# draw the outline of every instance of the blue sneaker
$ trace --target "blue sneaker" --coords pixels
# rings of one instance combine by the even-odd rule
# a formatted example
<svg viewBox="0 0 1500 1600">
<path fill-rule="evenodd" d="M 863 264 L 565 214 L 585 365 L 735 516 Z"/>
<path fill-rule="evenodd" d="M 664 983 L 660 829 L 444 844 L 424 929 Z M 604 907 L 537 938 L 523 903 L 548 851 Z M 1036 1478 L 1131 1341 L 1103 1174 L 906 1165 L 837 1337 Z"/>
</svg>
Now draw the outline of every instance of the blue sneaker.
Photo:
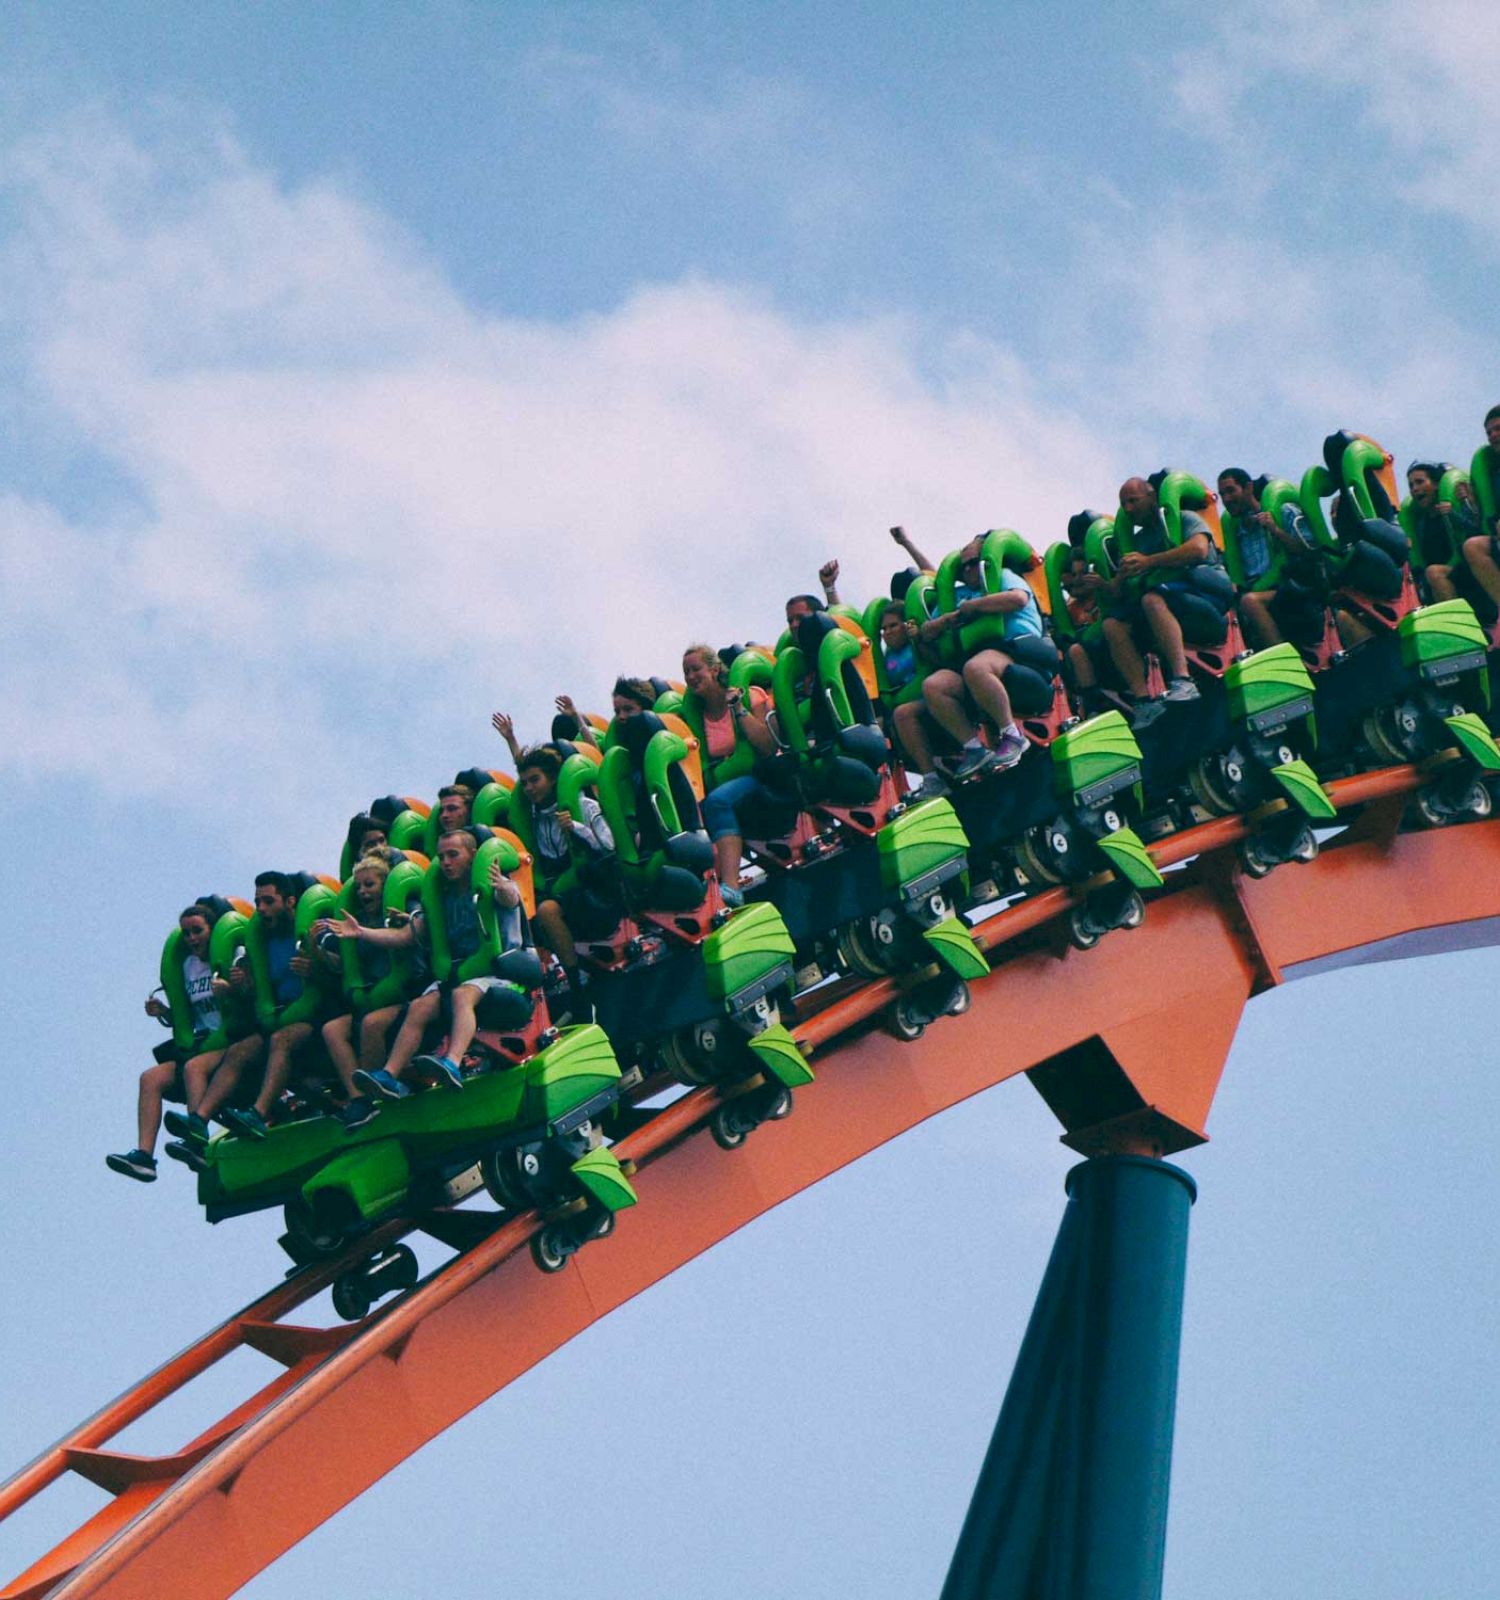
<svg viewBox="0 0 1500 1600">
<path fill-rule="evenodd" d="M 379 1107 L 375 1100 L 364 1095 L 351 1100 L 337 1110 L 335 1114 L 346 1133 L 351 1133 L 371 1122 L 379 1113 Z"/>
<path fill-rule="evenodd" d="M 460 1091 L 464 1088 L 464 1079 L 459 1064 L 449 1057 L 432 1054 L 425 1054 L 415 1058 L 412 1066 L 425 1070 L 434 1077 L 447 1088 Z"/>
<path fill-rule="evenodd" d="M 235 1131 L 258 1140 L 266 1138 L 269 1130 L 266 1122 L 255 1107 L 248 1108 L 229 1108 L 223 1114 L 222 1120 Z"/>
<path fill-rule="evenodd" d="M 186 1165 L 192 1170 L 200 1173 L 207 1170 L 208 1163 L 202 1152 L 202 1148 L 183 1140 L 168 1142 L 164 1148 L 167 1156 Z"/>
<path fill-rule="evenodd" d="M 744 905 L 745 899 L 743 891 L 738 887 L 725 884 L 720 884 L 720 891 L 721 897 L 725 905 L 731 909 L 738 909 Z"/>
<path fill-rule="evenodd" d="M 368 1072 L 359 1069 L 354 1075 L 354 1083 L 367 1094 L 395 1101 L 409 1096 L 413 1091 L 383 1068 Z"/>
<path fill-rule="evenodd" d="M 176 1138 L 201 1145 L 207 1143 L 209 1136 L 209 1128 L 203 1118 L 195 1114 L 185 1113 L 170 1108 L 164 1115 L 165 1130 Z"/>
<path fill-rule="evenodd" d="M 157 1165 L 155 1159 L 143 1150 L 137 1148 L 123 1154 L 107 1154 L 106 1163 L 110 1170 L 142 1182 L 155 1182 L 157 1175 Z"/>
</svg>

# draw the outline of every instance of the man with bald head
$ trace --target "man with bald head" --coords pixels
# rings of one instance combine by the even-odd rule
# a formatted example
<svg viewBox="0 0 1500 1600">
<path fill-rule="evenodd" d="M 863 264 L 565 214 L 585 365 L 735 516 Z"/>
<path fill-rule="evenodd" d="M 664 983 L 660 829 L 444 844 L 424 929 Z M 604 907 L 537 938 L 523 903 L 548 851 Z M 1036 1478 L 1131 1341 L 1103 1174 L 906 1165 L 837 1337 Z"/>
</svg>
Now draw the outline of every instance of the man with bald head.
<svg viewBox="0 0 1500 1600">
<path fill-rule="evenodd" d="M 1193 569 L 1216 566 L 1219 556 L 1206 521 L 1191 510 L 1181 511 L 1181 544 L 1169 544 L 1166 523 L 1155 487 L 1143 477 L 1131 477 L 1119 490 L 1120 506 L 1133 524 L 1132 550 L 1121 558 L 1114 580 L 1112 613 L 1102 625 L 1112 660 L 1132 695 L 1141 700 L 1148 693 L 1142 645 L 1154 646 L 1160 653 L 1170 679 L 1164 699 L 1175 702 L 1195 700 L 1200 694 L 1189 676 L 1181 615 L 1189 598 L 1207 598 L 1197 586 Z M 1224 587 L 1232 603 L 1232 588 Z"/>
</svg>

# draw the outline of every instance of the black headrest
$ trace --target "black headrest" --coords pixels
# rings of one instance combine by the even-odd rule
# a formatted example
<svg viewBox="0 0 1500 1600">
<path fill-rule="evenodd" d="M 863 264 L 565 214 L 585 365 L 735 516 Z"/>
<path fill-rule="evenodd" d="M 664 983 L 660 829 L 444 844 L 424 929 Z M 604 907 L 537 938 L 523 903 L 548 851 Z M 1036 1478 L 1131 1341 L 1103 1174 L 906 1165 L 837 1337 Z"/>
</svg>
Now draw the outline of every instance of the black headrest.
<svg viewBox="0 0 1500 1600">
<path fill-rule="evenodd" d="M 559 736 L 556 731 L 558 722 L 572 720 L 561 717 L 554 719 L 551 747 L 558 753 L 560 761 L 565 761 L 578 754 L 577 744 L 567 735 Z M 572 730 L 576 733 L 576 724 Z"/>
<path fill-rule="evenodd" d="M 739 655 L 743 653 L 745 647 L 741 644 L 736 643 L 721 648 L 717 653 L 720 661 L 726 669 L 732 665 Z"/>
<path fill-rule="evenodd" d="M 457 772 L 452 782 L 468 786 L 477 794 L 481 789 L 494 781 L 489 770 L 481 767 L 470 767 Z"/>
<path fill-rule="evenodd" d="M 889 586 L 890 598 L 897 601 L 903 601 L 912 584 L 921 574 L 915 566 L 909 566 L 892 574 Z"/>
<path fill-rule="evenodd" d="M 560 746 L 565 742 L 576 740 L 580 732 L 581 724 L 578 718 L 565 713 L 559 713 L 553 716 L 550 726 L 550 734 L 552 741 Z"/>
<path fill-rule="evenodd" d="M 799 618 L 793 633 L 793 639 L 810 663 L 814 660 L 822 640 L 827 634 L 838 629 L 838 622 L 825 611 L 812 613 Z"/>
<path fill-rule="evenodd" d="M 1146 480 L 1153 490 L 1159 491 L 1168 474 L 1169 469 L 1163 468 L 1149 475 Z"/>
<path fill-rule="evenodd" d="M 397 817 L 410 808 L 403 797 L 392 794 L 373 800 L 368 809 L 368 814 L 378 822 L 388 827 L 394 822 Z"/>
<path fill-rule="evenodd" d="M 634 762 L 639 762 L 650 739 L 664 727 L 662 720 L 653 713 L 641 713 L 624 719 L 616 719 L 612 736 L 615 744 L 625 749 Z"/>
<path fill-rule="evenodd" d="M 659 696 L 671 692 L 672 686 L 668 680 L 657 676 L 652 676 L 647 680 Z"/>
<path fill-rule="evenodd" d="M 492 830 L 487 826 L 480 824 L 470 824 L 465 831 L 469 832 L 474 838 L 476 842 L 476 846 L 481 845 L 495 836 Z"/>
<path fill-rule="evenodd" d="M 1257 500 L 1261 499 L 1270 482 L 1269 475 L 1262 474 L 1253 478 L 1251 484 L 1251 489 Z"/>
<path fill-rule="evenodd" d="M 1325 465 L 1337 481 L 1342 482 L 1342 465 L 1344 453 L 1353 442 L 1356 436 L 1349 430 L 1341 429 L 1327 436 L 1323 444 L 1323 457 Z"/>
<path fill-rule="evenodd" d="M 317 884 L 319 880 L 311 871 L 299 870 L 286 873 L 295 895 L 299 897 Z"/>
<path fill-rule="evenodd" d="M 1092 525 L 1105 514 L 1091 509 L 1085 509 L 1071 516 L 1067 525 L 1067 538 L 1070 545 L 1076 550 L 1081 550 Z"/>
<path fill-rule="evenodd" d="M 234 909 L 226 897 L 216 894 L 209 894 L 196 897 L 195 903 L 208 908 L 212 913 L 215 919 Z"/>
</svg>

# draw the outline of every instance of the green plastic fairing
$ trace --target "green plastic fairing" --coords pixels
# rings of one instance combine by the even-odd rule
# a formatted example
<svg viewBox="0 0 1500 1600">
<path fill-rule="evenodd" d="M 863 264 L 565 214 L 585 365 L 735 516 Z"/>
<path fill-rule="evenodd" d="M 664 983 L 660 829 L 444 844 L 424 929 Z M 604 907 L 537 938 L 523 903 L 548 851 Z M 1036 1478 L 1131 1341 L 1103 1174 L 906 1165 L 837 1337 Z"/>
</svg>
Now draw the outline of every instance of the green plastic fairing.
<svg viewBox="0 0 1500 1600">
<path fill-rule="evenodd" d="M 1141 751 L 1124 717 L 1118 711 L 1109 710 L 1061 732 L 1051 745 L 1055 791 L 1063 798 L 1071 798 L 1131 769 L 1141 767 Z"/>
<path fill-rule="evenodd" d="M 783 1024 L 777 1022 L 748 1037 L 747 1042 L 749 1048 L 764 1071 L 788 1088 L 795 1088 L 813 1082 L 814 1076 L 793 1036 Z"/>
<path fill-rule="evenodd" d="M 1337 816 L 1336 808 L 1311 767 L 1303 760 L 1297 759 L 1271 768 L 1270 773 L 1290 801 L 1312 820 L 1327 820 Z"/>
<path fill-rule="evenodd" d="M 1486 633 L 1469 603 L 1460 598 L 1424 606 L 1403 616 L 1398 623 L 1397 631 L 1403 665 L 1413 671 L 1436 664 L 1478 655 L 1482 658 L 1487 649 Z"/>
<path fill-rule="evenodd" d="M 877 848 L 883 886 L 897 888 L 914 882 L 955 859 L 966 858 L 969 840 L 951 804 L 944 798 L 911 807 L 886 823 L 877 836 Z"/>
<path fill-rule="evenodd" d="M 315 1205 L 318 1195 L 332 1191 L 342 1193 L 351 1201 L 362 1219 L 370 1221 L 399 1205 L 406 1197 L 411 1179 L 411 1166 L 399 1140 L 387 1138 L 336 1155 L 302 1186 L 302 1197 Z"/>
<path fill-rule="evenodd" d="M 614 1153 L 608 1148 L 601 1146 L 588 1152 L 571 1166 L 571 1172 L 581 1189 L 613 1215 L 638 1204 L 638 1196 Z"/>
<path fill-rule="evenodd" d="M 1231 662 L 1223 677 L 1231 716 L 1237 721 L 1248 721 L 1283 707 L 1312 699 L 1314 692 L 1312 680 L 1298 650 L 1289 643 L 1282 643 Z"/>
<path fill-rule="evenodd" d="M 553 1120 L 619 1081 L 621 1071 L 606 1033 L 594 1023 L 562 1030 L 558 1039 L 525 1064 L 525 1092 L 522 1109 L 524 1121 L 543 1124 Z"/>
<path fill-rule="evenodd" d="M 796 948 L 779 910 L 768 903 L 760 902 L 740 908 L 702 944 L 707 990 L 714 1000 L 723 1002 L 752 985 L 771 977 L 777 968 L 790 963 Z"/>
<path fill-rule="evenodd" d="M 1467 712 L 1444 719 L 1463 751 L 1485 772 L 1500 771 L 1500 750 L 1478 713 Z"/>
<path fill-rule="evenodd" d="M 922 936 L 950 969 L 960 978 L 973 979 L 987 975 L 990 969 L 986 958 L 975 942 L 969 926 L 957 915 L 952 915 L 933 925 L 922 930 Z"/>
<path fill-rule="evenodd" d="M 1107 834 L 1098 840 L 1098 846 L 1118 875 L 1137 888 L 1158 888 L 1165 882 L 1142 841 L 1132 828 L 1123 827 Z"/>
</svg>

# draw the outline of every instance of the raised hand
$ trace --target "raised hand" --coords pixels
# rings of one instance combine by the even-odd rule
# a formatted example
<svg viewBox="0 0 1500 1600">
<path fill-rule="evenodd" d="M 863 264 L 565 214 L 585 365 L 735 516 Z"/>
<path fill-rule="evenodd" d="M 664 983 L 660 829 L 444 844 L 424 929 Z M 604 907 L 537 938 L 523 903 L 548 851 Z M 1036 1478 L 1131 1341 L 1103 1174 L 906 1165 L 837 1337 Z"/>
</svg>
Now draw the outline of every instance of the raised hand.
<svg viewBox="0 0 1500 1600">
<path fill-rule="evenodd" d="M 513 722 L 510 716 L 502 712 L 497 711 L 492 714 L 491 723 L 496 732 L 509 743 L 513 740 L 514 736 Z"/>
</svg>

